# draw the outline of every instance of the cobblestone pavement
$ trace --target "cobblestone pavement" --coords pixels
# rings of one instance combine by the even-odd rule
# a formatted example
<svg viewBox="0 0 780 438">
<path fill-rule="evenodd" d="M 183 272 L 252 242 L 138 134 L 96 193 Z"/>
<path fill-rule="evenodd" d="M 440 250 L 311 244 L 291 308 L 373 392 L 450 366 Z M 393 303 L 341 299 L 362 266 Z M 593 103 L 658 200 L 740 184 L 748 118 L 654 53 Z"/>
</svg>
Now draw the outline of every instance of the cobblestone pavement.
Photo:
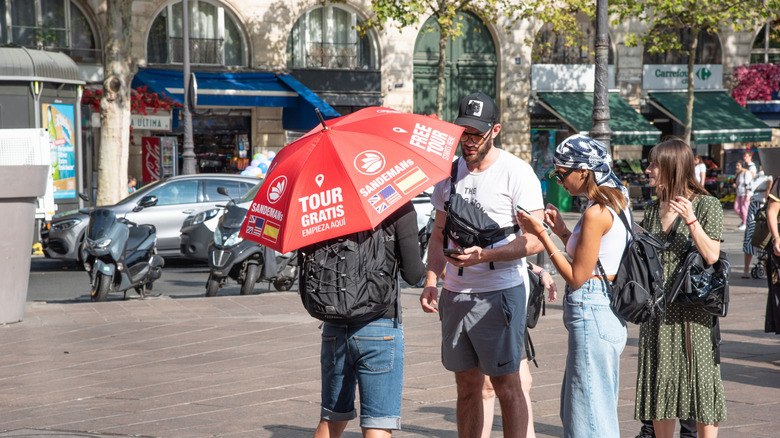
<svg viewBox="0 0 780 438">
<path fill-rule="evenodd" d="M 319 323 L 306 315 L 295 292 L 244 296 L 174 299 L 166 298 L 95 303 L 56 304 L 28 303 L 22 323 L 0 326 L 0 437 L 99 437 L 122 436 L 181 437 L 311 437 L 319 415 Z M 730 314 L 723 321 L 722 373 L 727 396 L 728 420 L 721 424 L 720 437 L 776 437 L 780 428 L 780 337 L 762 332 L 767 289 L 763 280 L 741 280 L 741 237 L 733 210 L 726 213 L 725 247 L 733 262 Z M 440 363 L 440 328 L 437 316 L 422 313 L 418 303 L 419 289 L 405 288 L 402 294 L 406 343 L 406 358 L 402 430 L 396 437 L 456 437 L 454 377 Z M 539 437 L 561 437 L 562 431 L 558 414 L 560 386 L 566 350 L 566 332 L 562 324 L 560 300 L 550 306 L 532 333 L 541 367 L 532 369 L 534 380 L 532 395 L 536 430 Z M 622 356 L 619 417 L 623 437 L 635 437 L 640 425 L 633 417 L 638 328 L 630 325 L 628 344 Z M 353 420 L 344 437 L 360 437 L 360 428 Z M 494 420 L 494 436 L 501 436 L 500 411 Z M 568 214 L 567 223 L 577 220 L 575 214 Z"/>
</svg>

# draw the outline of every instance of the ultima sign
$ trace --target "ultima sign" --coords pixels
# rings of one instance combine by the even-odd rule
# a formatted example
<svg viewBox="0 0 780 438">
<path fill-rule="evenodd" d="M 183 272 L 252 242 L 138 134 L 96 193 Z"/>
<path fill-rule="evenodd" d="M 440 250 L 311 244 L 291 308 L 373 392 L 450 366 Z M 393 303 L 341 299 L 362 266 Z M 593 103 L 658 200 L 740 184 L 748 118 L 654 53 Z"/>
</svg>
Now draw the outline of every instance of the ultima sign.
<svg viewBox="0 0 780 438">
<path fill-rule="evenodd" d="M 687 65 L 643 65 L 643 89 L 648 90 L 683 90 L 687 89 L 688 74 Z M 713 89 L 722 89 L 722 65 L 716 64 L 698 65 L 694 65 L 694 89 L 698 90 Z"/>
</svg>

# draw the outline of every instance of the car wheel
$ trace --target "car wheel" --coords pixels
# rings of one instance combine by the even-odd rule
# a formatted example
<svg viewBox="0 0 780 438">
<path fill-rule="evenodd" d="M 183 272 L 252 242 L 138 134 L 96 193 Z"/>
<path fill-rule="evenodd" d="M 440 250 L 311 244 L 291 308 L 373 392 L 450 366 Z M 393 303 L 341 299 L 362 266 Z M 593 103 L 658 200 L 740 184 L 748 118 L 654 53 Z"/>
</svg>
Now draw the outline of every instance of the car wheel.
<svg viewBox="0 0 780 438">
<path fill-rule="evenodd" d="M 220 280 L 213 276 L 213 274 L 209 274 L 206 286 L 206 292 L 205 297 L 213 297 L 217 296 L 220 286 Z"/>
<path fill-rule="evenodd" d="M 91 293 L 91 301 L 96 302 L 100 302 L 107 301 L 108 293 L 111 285 L 111 281 L 112 277 L 106 274 L 99 273 L 92 288 Z"/>
<path fill-rule="evenodd" d="M 240 293 L 242 295 L 248 295 L 252 294 L 255 285 L 260 275 L 260 266 L 257 264 L 248 264 L 246 267 L 246 271 L 243 282 L 241 286 Z"/>
</svg>

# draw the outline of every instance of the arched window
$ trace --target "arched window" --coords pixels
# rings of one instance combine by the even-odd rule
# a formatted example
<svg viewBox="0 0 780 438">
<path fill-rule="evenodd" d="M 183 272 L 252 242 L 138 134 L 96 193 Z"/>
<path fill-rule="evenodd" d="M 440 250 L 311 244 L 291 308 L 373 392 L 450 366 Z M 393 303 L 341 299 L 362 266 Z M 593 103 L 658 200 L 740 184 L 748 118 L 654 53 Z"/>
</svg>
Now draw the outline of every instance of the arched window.
<svg viewBox="0 0 780 438">
<path fill-rule="evenodd" d="M 101 51 L 97 43 L 92 24 L 85 14 L 75 2 L 70 0 L 0 0 L 0 23 L 5 23 L 0 28 L 0 41 L 9 44 L 33 48 L 61 51 L 71 56 L 76 62 L 91 63 L 98 63 L 102 61 Z"/>
<path fill-rule="evenodd" d="M 355 29 L 359 21 L 356 13 L 342 7 L 333 5 L 327 5 L 313 8 L 304 13 L 295 23 L 288 38 L 287 49 L 287 64 L 289 68 L 312 68 L 335 69 L 355 69 L 374 70 L 378 69 L 375 49 L 368 33 L 362 38 Z"/>
<path fill-rule="evenodd" d="M 191 64 L 234 66 L 247 66 L 246 38 L 239 27 L 236 19 L 226 8 L 204 0 L 189 0 L 190 30 L 190 60 Z M 163 8 L 153 22 L 149 32 L 147 43 L 147 63 L 152 64 L 181 64 L 183 59 L 182 2 L 178 1 Z"/>
<path fill-rule="evenodd" d="M 754 40 L 751 51 L 750 60 L 750 64 L 772 64 L 780 62 L 780 19 L 776 19 L 763 25 Z"/>
<path fill-rule="evenodd" d="M 532 53 L 533 62 L 539 64 L 595 64 L 595 40 L 596 32 L 595 23 L 583 14 L 578 14 L 577 19 L 582 38 L 582 44 L 570 44 L 565 37 L 554 32 L 552 24 L 545 24 L 536 35 L 533 46 Z M 614 64 L 614 56 L 610 39 L 608 46 L 608 64 Z"/>
<path fill-rule="evenodd" d="M 665 32 L 675 32 L 677 35 L 677 40 L 681 42 L 683 50 L 671 50 L 652 54 L 645 48 L 643 56 L 643 64 L 687 64 L 688 60 L 688 55 L 684 53 L 685 48 L 690 46 L 692 39 L 692 32 L 688 29 L 678 29 Z M 718 36 L 705 30 L 699 31 L 696 53 L 694 60 L 695 64 L 722 64 L 722 51 L 720 42 Z"/>
</svg>

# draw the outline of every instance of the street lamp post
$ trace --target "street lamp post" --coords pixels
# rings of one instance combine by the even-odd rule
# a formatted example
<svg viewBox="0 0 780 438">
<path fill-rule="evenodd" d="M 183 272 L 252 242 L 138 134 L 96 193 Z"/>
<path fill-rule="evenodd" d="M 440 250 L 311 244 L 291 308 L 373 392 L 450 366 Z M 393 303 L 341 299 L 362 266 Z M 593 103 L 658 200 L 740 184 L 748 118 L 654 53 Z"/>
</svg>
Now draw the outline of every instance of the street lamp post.
<svg viewBox="0 0 780 438">
<path fill-rule="evenodd" d="M 192 127 L 192 117 L 190 105 L 190 89 L 191 85 L 190 70 L 190 54 L 189 31 L 189 0 L 183 0 L 182 5 L 182 13 L 183 73 L 183 83 L 184 87 L 183 96 L 184 103 L 183 108 L 183 121 L 184 135 L 182 155 L 182 174 L 196 174 L 196 166 Z"/>
<path fill-rule="evenodd" d="M 609 54 L 607 27 L 608 27 L 608 0 L 597 0 L 596 9 L 595 65 L 594 100 L 592 114 L 593 126 L 590 132 L 591 137 L 604 143 L 610 149 L 610 139 L 612 132 L 609 126 L 610 116 L 608 94 L 608 52 Z"/>
</svg>

